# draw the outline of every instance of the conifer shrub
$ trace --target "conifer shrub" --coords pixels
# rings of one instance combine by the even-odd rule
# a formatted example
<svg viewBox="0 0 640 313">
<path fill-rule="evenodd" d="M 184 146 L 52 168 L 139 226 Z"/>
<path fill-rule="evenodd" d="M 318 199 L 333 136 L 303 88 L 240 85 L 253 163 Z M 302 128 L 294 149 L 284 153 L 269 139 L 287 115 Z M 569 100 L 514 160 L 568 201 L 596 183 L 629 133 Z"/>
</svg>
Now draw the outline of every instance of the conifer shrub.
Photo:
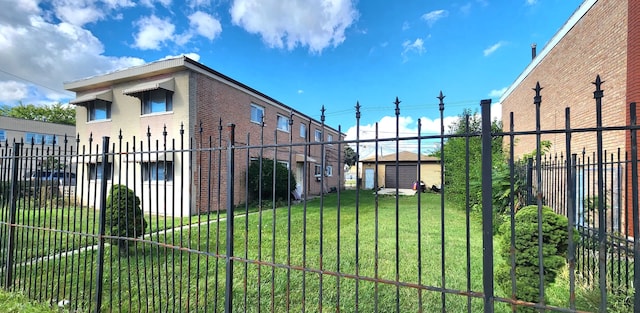
<svg viewBox="0 0 640 313">
<path fill-rule="evenodd" d="M 540 279 L 539 262 L 538 227 L 538 208 L 535 204 L 521 208 L 515 215 L 515 231 L 514 235 L 515 243 L 515 264 L 516 298 L 522 300 L 530 302 L 539 302 Z M 568 245 L 568 219 L 564 216 L 554 213 L 550 207 L 542 206 L 542 222 L 543 240 L 542 248 L 544 272 L 544 287 L 548 286 L 555 281 L 558 274 L 566 264 Z M 499 252 L 505 262 L 498 267 L 496 274 L 496 282 L 509 297 L 512 292 L 510 245 L 511 241 L 511 224 L 509 220 L 501 225 L 499 235 Z M 531 308 L 520 308 L 517 312 L 536 312 Z M 577 238 L 578 232 L 574 230 L 574 242 Z"/>
<path fill-rule="evenodd" d="M 140 200 L 132 190 L 123 185 L 113 185 L 107 198 L 106 202 L 106 206 L 105 228 L 108 235 L 121 237 L 134 238 L 142 236 L 147 226 L 147 222 L 144 218 L 140 205 Z M 111 243 L 118 246 L 121 254 L 128 255 L 130 240 L 117 238 L 119 239 L 110 239 Z"/>
</svg>

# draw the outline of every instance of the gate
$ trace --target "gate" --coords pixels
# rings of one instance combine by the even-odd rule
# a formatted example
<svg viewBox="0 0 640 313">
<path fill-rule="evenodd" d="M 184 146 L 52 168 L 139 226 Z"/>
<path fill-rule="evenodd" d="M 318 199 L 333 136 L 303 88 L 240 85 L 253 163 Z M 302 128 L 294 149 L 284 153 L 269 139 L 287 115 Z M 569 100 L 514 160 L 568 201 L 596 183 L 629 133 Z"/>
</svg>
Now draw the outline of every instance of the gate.
<svg viewBox="0 0 640 313">
<path fill-rule="evenodd" d="M 49 146 L 23 142 L 5 143 L 0 150 L 0 267 L 4 289 L 74 311 L 109 312 L 285 312 L 329 311 L 360 312 L 505 312 L 532 309 L 562 312 L 604 312 L 611 297 L 626 297 L 625 308 L 640 310 L 640 298 L 632 288 L 640 283 L 635 258 L 640 254 L 638 205 L 637 128 L 634 114 L 629 125 L 572 130 L 568 108 L 565 129 L 518 131 L 491 131 L 490 99 L 481 101 L 481 129 L 445 133 L 443 95 L 439 97 L 441 133 L 424 136 L 420 120 L 414 136 L 401 137 L 397 123 L 395 138 L 382 138 L 377 130 L 373 139 L 326 140 L 323 108 L 319 140 L 300 143 L 293 140 L 293 132 L 273 134 L 273 142 L 264 142 L 265 124 L 259 137 L 237 138 L 234 124 L 219 124 L 218 131 L 202 132 L 191 138 L 168 136 L 165 129 L 142 140 L 104 137 L 101 142 L 81 146 L 79 137 Z M 512 146 L 517 136 L 530 135 L 537 137 L 537 152 L 541 151 L 541 135 L 549 132 L 566 137 L 566 155 L 574 155 L 571 134 L 592 132 L 601 149 L 602 133 L 622 130 L 629 136 L 629 151 L 616 173 L 616 218 L 606 209 L 611 197 L 591 197 L 591 207 L 581 206 L 585 197 L 578 196 L 587 184 L 580 184 L 582 164 L 574 157 L 560 159 L 561 172 L 547 175 L 539 152 L 526 178 L 519 174 L 512 153 L 505 164 L 494 162 L 492 151 L 498 141 Z M 343 148 L 350 144 L 359 155 L 361 145 L 394 148 L 397 154 L 406 143 L 420 151 L 440 141 L 441 187 L 429 192 L 403 196 L 403 188 L 364 190 L 361 170 L 357 169 L 357 189 L 344 190 Z M 564 276 L 557 285 L 545 284 L 547 267 L 542 223 L 537 223 L 537 299 L 523 299 L 516 264 L 516 216 L 523 199 L 531 199 L 537 207 L 537 220 L 541 220 L 544 205 L 549 205 L 568 218 Z M 602 150 L 597 148 L 590 168 L 595 190 L 591 195 L 606 195 L 607 163 Z M 450 158 L 445 145 L 454 140 L 465 143 L 464 167 L 444 168 Z M 502 165 L 510 173 L 506 196 L 496 196 L 496 173 Z M 77 181 L 47 180 L 30 174 L 53 167 Z M 509 244 L 506 254 L 493 244 L 500 223 Z M 125 186 L 133 192 L 119 206 L 113 191 L 116 184 Z M 472 141 L 482 144 L 481 163 L 472 163 Z M 498 267 L 507 264 L 507 289 L 496 273 Z M 596 294 L 597 303 L 586 303 L 575 296 Z M 517 186 L 527 185 L 532 197 L 520 197 Z M 359 134 L 361 106 L 355 105 L 356 126 Z M 401 101 L 395 100 L 395 117 L 399 124 Z M 539 120 L 540 88 L 536 89 L 535 103 Z M 589 210 L 589 227 L 585 229 L 584 210 Z M 390 174 L 397 183 L 403 174 L 396 171 Z M 462 193 L 455 194 L 454 183 L 464 186 Z M 417 157 L 417 178 L 424 161 Z M 372 174 L 378 180 L 377 160 Z M 597 110 L 601 110 L 601 97 L 596 99 Z"/>
</svg>

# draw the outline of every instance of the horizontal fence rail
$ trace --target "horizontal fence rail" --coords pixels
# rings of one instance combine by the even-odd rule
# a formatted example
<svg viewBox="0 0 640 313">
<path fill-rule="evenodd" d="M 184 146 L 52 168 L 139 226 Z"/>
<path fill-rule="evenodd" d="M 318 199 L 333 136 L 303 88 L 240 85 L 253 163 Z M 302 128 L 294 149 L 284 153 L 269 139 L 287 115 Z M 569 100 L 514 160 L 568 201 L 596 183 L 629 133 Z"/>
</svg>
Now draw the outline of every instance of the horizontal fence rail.
<svg viewBox="0 0 640 313">
<path fill-rule="evenodd" d="M 355 104 L 356 138 L 344 139 L 341 127 L 336 138 L 329 139 L 324 107 L 316 132 L 306 128 L 300 141 L 290 116 L 287 131 L 271 130 L 261 122 L 259 133 L 245 133 L 234 124 L 210 128 L 181 126 L 176 135 L 164 128 L 126 139 L 126 134 L 101 138 L 79 135 L 48 145 L 25 142 L 3 143 L 0 147 L 0 254 L 3 289 L 76 312 L 324 312 L 505 312 L 524 311 L 591 312 L 611 310 L 606 303 L 626 298 L 621 305 L 632 311 L 636 302 L 638 240 L 637 150 L 635 116 L 630 125 L 603 126 L 599 121 L 594 128 L 572 129 L 567 108 L 565 129 L 543 130 L 539 123 L 539 111 L 545 104 L 538 84 L 533 104 L 539 110 L 536 130 L 514 132 L 514 125 L 497 129 L 490 121 L 490 100 L 481 101 L 481 115 L 463 114 L 451 130 L 444 129 L 444 95 L 439 94 L 440 135 L 424 135 L 420 119 L 413 135 L 400 134 L 400 100 L 394 99 L 396 127 L 393 137 L 375 127 L 373 136 L 361 137 L 362 106 Z M 560 258 L 548 259 L 548 208 L 566 221 L 561 230 L 565 235 L 559 242 Z M 602 149 L 602 133 L 623 131 L 631 144 L 609 152 Z M 512 148 L 521 136 L 536 136 L 535 155 L 517 159 Z M 545 152 L 543 134 L 565 136 L 562 154 Z M 592 147 L 572 147 L 572 134 L 592 133 L 596 139 Z M 534 278 L 523 278 L 521 258 L 531 256 Z M 530 210 L 534 227 L 523 232 L 520 210 Z M 347 146 L 360 160 L 347 172 Z M 530 235 L 531 250 L 519 250 L 522 233 Z M 596 110 L 602 110 L 600 84 L 596 84 Z M 534 287 L 533 297 L 525 296 L 528 286 Z M 546 276 L 556 265 L 557 277 Z M 427 151 L 436 143 L 440 148 Z"/>
</svg>

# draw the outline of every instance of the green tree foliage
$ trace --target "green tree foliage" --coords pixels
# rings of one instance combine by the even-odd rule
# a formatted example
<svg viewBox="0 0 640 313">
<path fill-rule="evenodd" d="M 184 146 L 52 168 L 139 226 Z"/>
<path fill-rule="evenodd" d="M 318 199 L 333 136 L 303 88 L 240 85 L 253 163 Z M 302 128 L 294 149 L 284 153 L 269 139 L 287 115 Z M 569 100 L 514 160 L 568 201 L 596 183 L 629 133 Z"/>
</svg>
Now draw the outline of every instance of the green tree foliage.
<svg viewBox="0 0 640 313">
<path fill-rule="evenodd" d="M 106 203 L 106 234 L 113 236 L 135 238 L 143 235 L 147 225 L 147 223 L 140 207 L 140 200 L 132 190 L 123 185 L 113 185 L 107 198 Z M 123 239 L 112 239 L 111 242 L 118 245 L 121 255 L 128 255 L 129 240 Z"/>
<path fill-rule="evenodd" d="M 248 170 L 249 188 L 250 195 L 254 200 L 258 198 L 260 190 L 260 184 L 262 184 L 262 199 L 283 200 L 287 199 L 290 193 L 296 186 L 296 181 L 294 175 L 289 170 L 285 164 L 276 161 L 275 163 L 273 159 L 263 158 L 262 163 L 259 159 L 252 160 Z M 275 199 L 273 199 L 274 173 L 274 163 L 276 167 L 275 176 Z M 262 168 L 260 168 L 260 163 L 262 164 Z M 291 186 L 291 190 L 289 190 L 289 186 Z M 289 182 L 288 178 L 290 178 L 290 185 Z"/>
<path fill-rule="evenodd" d="M 64 106 L 60 103 L 49 105 L 38 106 L 31 104 L 26 105 L 21 103 L 17 106 L 10 107 L 8 106 L 4 106 L 0 108 L 0 115 L 5 116 L 24 119 L 42 121 L 61 124 L 71 125 L 75 125 L 75 107 L 69 106 Z"/>
<path fill-rule="evenodd" d="M 356 164 L 358 160 L 358 156 L 356 152 L 349 146 L 347 144 L 344 149 L 344 161 L 346 165 L 351 166 L 355 165 Z"/>
<path fill-rule="evenodd" d="M 538 206 L 531 205 L 522 208 L 515 215 L 514 220 L 515 230 L 514 234 L 515 244 L 514 248 L 515 264 L 516 297 L 521 300 L 538 303 L 540 286 L 538 231 Z M 556 277 L 566 263 L 566 256 L 568 248 L 568 219 L 561 215 L 554 213 L 550 207 L 542 206 L 542 219 L 543 241 L 542 248 L 544 272 L 544 285 L 547 286 L 555 281 Z M 501 225 L 499 236 L 499 252 L 504 261 L 498 268 L 496 272 L 496 282 L 508 296 L 512 294 L 511 268 L 511 224 L 509 220 Z M 517 312 L 536 312 L 532 309 L 524 308 Z M 574 230 L 574 240 L 578 236 L 577 231 Z"/>
<path fill-rule="evenodd" d="M 470 109 L 465 109 L 461 114 L 456 122 L 450 126 L 449 134 L 469 136 L 468 141 L 469 165 L 469 178 L 466 174 L 467 137 L 454 137 L 447 139 L 443 146 L 445 167 L 445 186 L 447 194 L 455 200 L 460 201 L 465 200 L 467 181 L 473 182 L 470 187 L 471 204 L 481 204 L 480 189 L 482 151 L 480 134 L 481 130 L 481 117 L 476 113 L 472 113 Z M 502 143 L 502 137 L 494 137 L 492 141 L 492 153 L 494 165 L 504 161 Z M 493 132 L 498 132 L 502 130 L 502 125 L 500 121 L 494 120 L 491 127 Z"/>
</svg>

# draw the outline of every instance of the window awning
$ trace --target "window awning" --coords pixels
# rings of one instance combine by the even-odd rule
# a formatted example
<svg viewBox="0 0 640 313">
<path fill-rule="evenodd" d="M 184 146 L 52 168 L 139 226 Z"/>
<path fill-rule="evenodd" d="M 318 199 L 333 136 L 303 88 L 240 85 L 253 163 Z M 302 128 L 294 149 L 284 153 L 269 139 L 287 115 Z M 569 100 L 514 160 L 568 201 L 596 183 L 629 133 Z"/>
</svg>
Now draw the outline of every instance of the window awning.
<svg viewBox="0 0 640 313">
<path fill-rule="evenodd" d="M 174 91 L 175 84 L 173 76 L 172 78 L 167 78 L 159 80 L 150 81 L 138 84 L 132 87 L 123 90 L 123 94 L 128 95 L 135 96 L 135 94 L 147 91 L 159 89 L 164 89 L 170 91 Z"/>
<path fill-rule="evenodd" d="M 109 90 L 104 90 L 102 91 L 89 93 L 81 96 L 74 99 L 69 102 L 71 104 L 76 104 L 80 105 L 84 103 L 96 100 L 102 100 L 110 102 L 114 101 L 113 100 L 113 92 L 110 88 Z"/>
<path fill-rule="evenodd" d="M 305 160 L 305 155 L 303 154 L 296 154 L 295 157 L 295 161 L 298 163 L 303 163 Z M 306 162 L 311 163 L 317 163 L 319 162 L 315 159 L 309 156 L 306 156 Z"/>
</svg>

